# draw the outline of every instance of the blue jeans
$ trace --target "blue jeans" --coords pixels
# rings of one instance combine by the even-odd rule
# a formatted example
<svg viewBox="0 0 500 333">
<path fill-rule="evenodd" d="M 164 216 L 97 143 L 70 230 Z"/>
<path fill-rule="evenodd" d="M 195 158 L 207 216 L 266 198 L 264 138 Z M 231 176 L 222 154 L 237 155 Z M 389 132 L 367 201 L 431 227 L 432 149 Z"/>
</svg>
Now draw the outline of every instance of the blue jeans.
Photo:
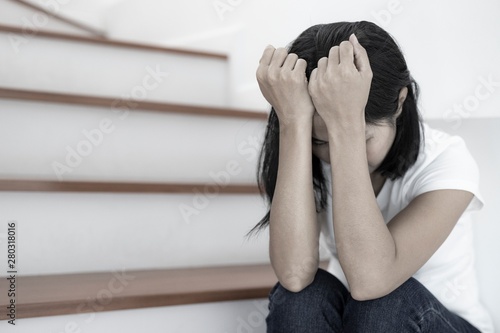
<svg viewBox="0 0 500 333">
<path fill-rule="evenodd" d="M 269 314 L 266 320 L 268 333 L 291 333 L 302 332 L 313 333 L 342 332 L 394 333 L 413 332 L 433 332 L 437 333 L 456 332 L 479 332 L 476 328 L 459 316 L 449 311 L 420 283 L 412 277 L 388 295 L 377 299 L 366 301 L 355 301 L 343 284 L 335 276 L 319 268 L 314 281 L 308 286 L 298 293 L 290 292 L 278 283 L 274 286 L 269 295 Z"/>
</svg>

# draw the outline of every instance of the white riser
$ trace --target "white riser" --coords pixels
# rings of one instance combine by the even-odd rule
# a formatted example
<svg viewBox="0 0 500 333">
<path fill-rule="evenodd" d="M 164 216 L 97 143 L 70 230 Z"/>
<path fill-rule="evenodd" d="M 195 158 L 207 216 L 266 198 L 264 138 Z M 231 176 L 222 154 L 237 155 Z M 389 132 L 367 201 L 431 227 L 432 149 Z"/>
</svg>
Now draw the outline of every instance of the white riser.
<svg viewBox="0 0 500 333">
<path fill-rule="evenodd" d="M 65 33 L 83 36 L 93 36 L 92 34 L 82 29 L 77 28 L 53 18 L 49 17 L 44 14 L 27 7 L 8 0 L 0 0 L 0 24 L 13 26 L 30 31 L 32 29 Z M 54 0 L 48 10 L 60 15 L 65 6 L 62 1 Z M 57 11 L 54 6 L 58 4 Z M 46 8 L 44 5 L 42 8 Z"/>
<path fill-rule="evenodd" d="M 17 49 L 12 46 L 7 33 L 0 32 L 0 75 L 0 86 L 32 90 L 40 90 L 121 98 L 132 95 L 139 99 L 210 106 L 227 106 L 229 99 L 227 95 L 228 62 L 222 59 L 118 47 L 52 39 L 37 36 L 26 38 L 26 43 L 21 44 Z M 156 80 L 151 76 L 150 71 L 158 71 L 165 74 Z"/>
<path fill-rule="evenodd" d="M 26 275 L 161 268 L 253 263 L 268 261 L 267 233 L 262 233 L 260 237 L 247 241 L 244 236 L 266 213 L 264 201 L 257 195 L 218 195 L 210 198 L 201 207 L 195 202 L 196 194 L 175 195 L 161 194 L 36 193 L 0 192 L 0 209 L 2 216 L 0 227 L 0 242 L 5 245 L 8 221 L 17 221 L 17 252 L 19 274 Z M 180 209 L 187 206 L 196 209 L 198 213 L 185 218 Z M 7 272 L 5 259 L 0 265 L 1 272 Z"/>
<path fill-rule="evenodd" d="M 127 114 L 114 112 L 111 108 L 98 108 L 47 103 L 39 103 L 0 99 L 0 132 L 5 140 L 0 140 L 0 154 L 2 158 L 0 165 L 0 177 L 5 178 L 31 178 L 61 180 L 152 181 L 161 182 L 212 182 L 211 173 L 225 172 L 228 163 L 237 163 L 237 171 L 231 175 L 231 183 L 255 183 L 255 172 L 258 154 L 266 123 L 262 120 L 250 120 L 243 118 L 212 117 L 153 112 L 134 110 Z M 102 134 L 102 140 L 92 144 L 82 132 L 97 130 L 103 119 L 111 121 L 114 130 L 107 134 Z M 90 155 L 82 157 L 80 164 L 68 165 L 66 159 L 69 154 L 68 147 L 78 152 L 78 145 L 85 145 L 91 149 Z M 53 168 L 54 163 L 60 163 L 70 167 L 71 172 L 61 173 L 59 178 Z M 252 141 L 260 142 L 253 146 Z"/>
<path fill-rule="evenodd" d="M 67 333 L 71 332 L 100 333 L 119 332 L 124 333 L 147 332 L 192 333 L 263 333 L 267 331 L 264 321 L 268 313 L 267 307 L 268 303 L 267 299 L 226 302 L 164 307 L 159 307 L 140 309 L 59 316 L 21 319 L 16 320 L 16 326 L 9 325 L 5 322 L 0 323 L 5 327 L 1 332 L 8 333 Z"/>
</svg>

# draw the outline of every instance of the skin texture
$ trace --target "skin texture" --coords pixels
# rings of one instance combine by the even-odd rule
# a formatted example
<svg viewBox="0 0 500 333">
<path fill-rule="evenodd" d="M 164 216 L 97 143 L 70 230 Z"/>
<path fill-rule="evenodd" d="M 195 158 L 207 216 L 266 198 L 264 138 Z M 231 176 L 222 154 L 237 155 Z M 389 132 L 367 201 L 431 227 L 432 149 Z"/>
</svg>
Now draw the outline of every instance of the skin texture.
<svg viewBox="0 0 500 333">
<path fill-rule="evenodd" d="M 283 49 L 275 49 L 269 46 L 265 49 L 257 71 L 257 79 L 263 95 L 275 109 L 280 122 L 280 151 L 277 181 L 270 216 L 270 255 L 271 263 L 280 283 L 289 290 L 298 292 L 311 283 L 318 268 L 319 230 L 313 197 L 311 153 L 330 163 L 332 172 L 332 191 L 333 223 L 339 260 L 348 282 L 353 298 L 360 300 L 374 299 L 388 294 L 408 279 L 426 262 L 445 240 L 474 196 L 469 192 L 457 190 L 443 190 L 427 192 L 417 197 L 386 225 L 376 201 L 376 195 L 386 179 L 373 172 L 382 161 L 393 142 L 395 133 L 392 121 L 376 126 L 365 125 L 364 113 L 372 77 L 372 73 L 366 52 L 353 34 L 350 39 L 331 49 L 328 58 L 321 58 L 308 83 L 305 74 L 306 62 Z M 404 87 L 400 93 L 400 106 L 394 120 L 399 116 L 407 91 Z M 319 145 L 316 139 L 327 143 Z"/>
</svg>

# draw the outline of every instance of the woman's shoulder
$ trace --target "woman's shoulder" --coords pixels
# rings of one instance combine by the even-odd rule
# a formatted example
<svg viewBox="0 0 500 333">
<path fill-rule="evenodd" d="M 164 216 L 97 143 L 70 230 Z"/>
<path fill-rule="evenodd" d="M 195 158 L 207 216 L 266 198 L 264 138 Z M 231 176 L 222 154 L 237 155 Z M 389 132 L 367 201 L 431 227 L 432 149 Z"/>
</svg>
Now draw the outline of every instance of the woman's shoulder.
<svg viewBox="0 0 500 333">
<path fill-rule="evenodd" d="M 458 152 L 461 150 L 465 153 L 469 153 L 465 142 L 461 136 L 455 134 L 451 134 L 440 129 L 432 128 L 426 123 L 422 123 L 422 128 L 421 133 L 422 137 L 419 158 L 422 157 L 422 160 L 426 159 L 428 160 L 437 158 L 441 154 L 446 151 L 452 149 Z"/>
<path fill-rule="evenodd" d="M 455 162 L 462 160 L 472 161 L 474 160 L 463 138 L 458 135 L 448 133 L 440 129 L 432 128 L 427 123 L 422 123 L 421 132 L 421 142 L 418 157 L 413 167 L 408 170 L 410 174 L 421 171 L 433 163 L 444 162 L 451 160 Z"/>
<path fill-rule="evenodd" d="M 444 131 L 430 127 L 427 123 L 422 123 L 422 137 L 419 155 L 415 163 L 405 174 L 401 179 L 401 181 L 405 188 L 405 192 L 411 197 L 415 197 L 425 192 L 441 189 L 458 189 L 467 190 L 479 197 L 479 169 L 463 138 L 457 135 L 453 135 Z"/>
</svg>

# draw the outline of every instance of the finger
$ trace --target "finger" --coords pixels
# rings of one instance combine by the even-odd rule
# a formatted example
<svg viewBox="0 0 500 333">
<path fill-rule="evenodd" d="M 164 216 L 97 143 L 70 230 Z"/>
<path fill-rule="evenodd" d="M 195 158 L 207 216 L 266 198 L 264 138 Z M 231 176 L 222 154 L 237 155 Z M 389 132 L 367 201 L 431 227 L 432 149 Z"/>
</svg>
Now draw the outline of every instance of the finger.
<svg viewBox="0 0 500 333">
<path fill-rule="evenodd" d="M 288 55 L 288 51 L 284 48 L 279 48 L 275 50 L 275 51 L 269 65 L 274 67 L 279 68 L 284 64 L 284 62 Z"/>
<path fill-rule="evenodd" d="M 354 64 L 354 55 L 353 46 L 351 42 L 347 41 L 342 41 L 339 47 L 340 64 L 341 63 L 342 64 L 349 65 Z"/>
<path fill-rule="evenodd" d="M 303 59 L 298 59 L 295 64 L 294 71 L 302 72 L 306 73 L 305 72 L 307 68 L 307 61 Z"/>
<path fill-rule="evenodd" d="M 315 68 L 311 73 L 309 80 L 309 91 L 312 86 L 312 83 L 315 82 L 317 78 L 318 68 Z"/>
<path fill-rule="evenodd" d="M 269 65 L 275 51 L 275 49 L 272 45 L 268 45 L 264 50 L 263 54 L 260 60 L 259 59 L 259 64 L 265 65 Z"/>
<path fill-rule="evenodd" d="M 339 65 L 340 60 L 339 57 L 339 46 L 334 46 L 330 49 L 328 59 L 328 66 L 332 66 L 332 68 L 334 68 Z"/>
<path fill-rule="evenodd" d="M 292 53 L 287 56 L 282 67 L 283 68 L 289 69 L 290 71 L 293 70 L 294 67 L 298 59 L 298 57 L 296 54 Z"/>
<path fill-rule="evenodd" d="M 326 70 L 328 66 L 329 61 L 328 58 L 324 57 L 320 59 L 319 59 L 317 68 L 320 73 L 324 73 Z"/>
<path fill-rule="evenodd" d="M 352 34 L 349 39 L 353 46 L 354 62 L 355 66 L 357 67 L 358 71 L 362 72 L 371 71 L 371 69 L 368 56 L 366 51 L 364 47 L 360 44 L 355 34 Z"/>
</svg>

